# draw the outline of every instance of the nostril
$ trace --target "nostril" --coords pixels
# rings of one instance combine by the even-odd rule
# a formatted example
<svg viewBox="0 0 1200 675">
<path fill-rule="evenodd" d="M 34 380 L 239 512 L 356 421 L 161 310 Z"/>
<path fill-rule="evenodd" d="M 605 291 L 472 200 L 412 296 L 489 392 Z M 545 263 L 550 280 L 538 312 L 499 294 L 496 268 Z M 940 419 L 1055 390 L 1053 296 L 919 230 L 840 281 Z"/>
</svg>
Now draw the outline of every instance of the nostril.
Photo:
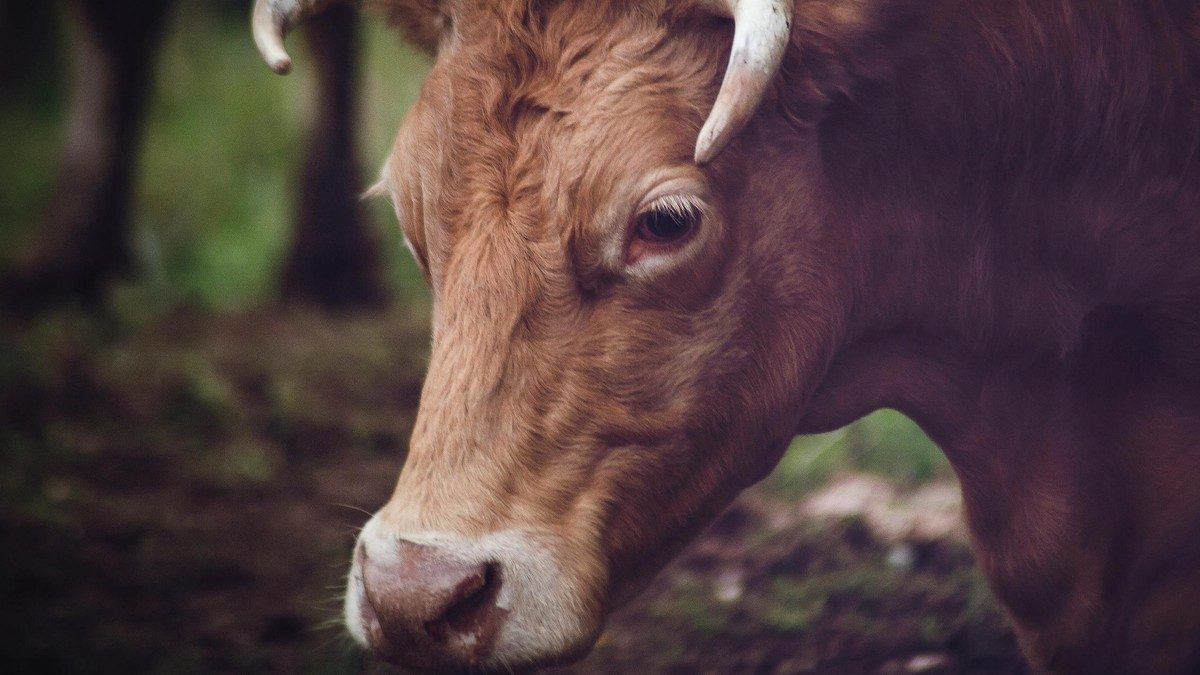
<svg viewBox="0 0 1200 675">
<path fill-rule="evenodd" d="M 509 613 L 497 605 L 503 585 L 503 570 L 497 562 L 475 562 L 447 548 L 419 544 L 400 539 L 393 550 L 364 548 L 355 554 L 359 559 L 363 597 L 361 624 L 365 638 L 383 658 L 412 659 L 419 657 L 465 659 L 476 663 L 489 653 Z"/>
<path fill-rule="evenodd" d="M 454 639 L 485 649 L 492 640 L 506 612 L 495 604 L 502 582 L 497 564 L 488 563 L 480 573 L 471 575 L 459 585 L 448 607 L 441 616 L 425 624 L 426 631 L 438 642 L 444 643 Z"/>
</svg>

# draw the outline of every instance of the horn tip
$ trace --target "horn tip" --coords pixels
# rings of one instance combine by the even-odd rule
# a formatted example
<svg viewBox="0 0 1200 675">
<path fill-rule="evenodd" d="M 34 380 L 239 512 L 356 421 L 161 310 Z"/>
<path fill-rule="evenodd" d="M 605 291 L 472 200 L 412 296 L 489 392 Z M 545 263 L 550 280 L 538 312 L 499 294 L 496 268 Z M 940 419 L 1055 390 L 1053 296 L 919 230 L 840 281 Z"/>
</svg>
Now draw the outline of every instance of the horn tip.
<svg viewBox="0 0 1200 675">
<path fill-rule="evenodd" d="M 272 71 L 280 75 L 287 75 L 292 70 L 292 63 L 291 58 L 285 55 L 268 59 L 268 65 Z"/>
<path fill-rule="evenodd" d="M 252 11 L 251 24 L 253 38 L 260 54 L 272 70 L 279 74 L 285 74 L 290 71 L 292 63 L 284 45 L 284 36 L 287 31 L 289 20 L 287 15 L 276 11 L 275 4 L 267 0 L 257 0 Z"/>
<path fill-rule="evenodd" d="M 711 161 L 726 145 L 731 134 L 733 122 L 729 119 L 722 105 L 718 104 L 702 128 L 697 140 L 694 155 L 694 160 L 697 165 L 704 165 Z"/>
</svg>

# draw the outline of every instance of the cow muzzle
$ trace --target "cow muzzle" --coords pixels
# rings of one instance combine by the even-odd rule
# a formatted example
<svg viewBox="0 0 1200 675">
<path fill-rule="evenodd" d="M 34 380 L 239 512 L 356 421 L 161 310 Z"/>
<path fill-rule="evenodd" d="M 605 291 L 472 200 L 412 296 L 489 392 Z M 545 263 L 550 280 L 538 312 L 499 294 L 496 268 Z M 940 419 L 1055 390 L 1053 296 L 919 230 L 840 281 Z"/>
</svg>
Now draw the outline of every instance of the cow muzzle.
<svg viewBox="0 0 1200 675">
<path fill-rule="evenodd" d="M 360 559 L 364 602 L 360 603 L 359 611 L 369 646 L 386 657 L 401 659 L 405 653 L 421 650 L 438 652 L 437 656 L 453 661 L 474 662 L 486 657 L 507 612 L 495 603 L 500 585 L 499 566 L 492 562 L 467 562 L 444 550 L 400 539 L 395 542 L 394 550 L 371 555 L 361 543 L 355 553 Z"/>
<path fill-rule="evenodd" d="M 569 658 L 589 647 L 599 626 L 596 618 L 581 610 L 591 603 L 581 602 L 580 593 L 567 582 L 570 577 L 554 557 L 554 537 L 510 531 L 472 539 L 439 533 L 409 533 L 388 528 L 377 515 L 364 529 L 355 548 L 345 602 L 345 621 L 353 637 L 384 659 L 407 667 L 442 670 L 500 671 Z"/>
</svg>

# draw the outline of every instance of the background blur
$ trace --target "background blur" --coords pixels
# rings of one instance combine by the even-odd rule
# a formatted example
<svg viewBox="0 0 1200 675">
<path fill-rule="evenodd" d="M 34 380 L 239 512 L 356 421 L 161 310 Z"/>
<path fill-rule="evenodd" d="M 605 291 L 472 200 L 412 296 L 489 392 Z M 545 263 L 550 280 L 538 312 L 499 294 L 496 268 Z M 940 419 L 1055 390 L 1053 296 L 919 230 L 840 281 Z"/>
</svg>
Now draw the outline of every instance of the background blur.
<svg viewBox="0 0 1200 675">
<path fill-rule="evenodd" d="M 376 174 L 429 64 L 378 22 L 337 11 L 291 38 L 297 71 L 287 79 L 271 75 L 255 54 L 248 31 L 248 2 L 225 1 L 0 0 L 0 566 L 0 667 L 6 672 L 354 672 L 387 670 L 353 650 L 338 624 L 341 586 L 356 526 L 386 500 L 402 462 L 426 359 L 429 297 L 385 204 L 356 199 Z M 952 473 L 936 448 L 904 417 L 886 410 L 838 433 L 797 440 L 774 475 L 747 494 L 666 571 L 643 598 L 614 617 L 609 632 L 577 672 L 1022 672 L 1016 647 L 970 558 Z"/>
</svg>

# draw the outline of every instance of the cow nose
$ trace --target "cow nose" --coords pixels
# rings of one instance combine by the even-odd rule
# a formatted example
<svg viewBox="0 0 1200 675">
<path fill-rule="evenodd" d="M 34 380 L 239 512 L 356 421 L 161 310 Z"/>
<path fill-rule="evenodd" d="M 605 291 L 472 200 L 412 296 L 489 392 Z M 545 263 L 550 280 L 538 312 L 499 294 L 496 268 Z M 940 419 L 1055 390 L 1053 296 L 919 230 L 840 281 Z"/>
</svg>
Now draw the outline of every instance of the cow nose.
<svg viewBox="0 0 1200 675">
<path fill-rule="evenodd" d="M 396 550 L 384 552 L 370 551 L 360 543 L 358 551 L 365 597 L 364 611 L 370 645 L 386 659 L 428 663 L 432 665 L 471 663 L 486 657 L 507 613 L 495 603 L 501 584 L 499 564 L 486 562 L 468 562 L 446 550 L 401 539 L 393 542 Z"/>
</svg>

